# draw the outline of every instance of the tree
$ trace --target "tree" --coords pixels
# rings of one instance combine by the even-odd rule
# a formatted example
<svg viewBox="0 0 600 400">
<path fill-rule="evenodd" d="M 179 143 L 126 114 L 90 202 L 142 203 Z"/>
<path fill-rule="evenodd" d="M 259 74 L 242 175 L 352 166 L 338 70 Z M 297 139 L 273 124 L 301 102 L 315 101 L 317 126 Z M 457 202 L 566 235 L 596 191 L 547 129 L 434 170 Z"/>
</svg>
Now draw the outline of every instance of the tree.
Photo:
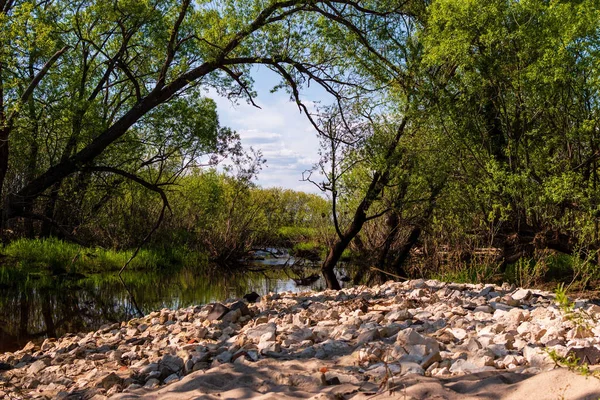
<svg viewBox="0 0 600 400">
<path fill-rule="evenodd" d="M 536 250 L 548 248 L 571 254 L 580 246 L 597 247 L 597 211 L 598 207 L 597 172 L 599 120 L 598 107 L 598 41 L 600 30 L 597 1 L 567 2 L 526 1 L 458 2 L 441 0 L 432 3 L 423 42 L 429 68 L 447 72 L 448 84 L 432 92 L 433 109 L 446 133 L 458 145 L 460 168 L 456 174 L 460 179 L 451 185 L 461 185 L 459 194 L 463 199 L 459 218 L 476 222 L 464 224 L 465 230 L 482 232 L 482 240 L 503 249 L 502 259 L 505 264 L 533 254 Z"/>
<path fill-rule="evenodd" d="M 39 72 L 45 71 L 45 78 L 63 88 L 69 88 L 73 79 L 78 84 L 68 102 L 45 94 L 38 101 L 55 107 L 58 116 L 67 114 L 71 126 L 60 130 L 65 142 L 59 158 L 52 161 L 29 179 L 8 190 L 4 189 L 3 221 L 19 217 L 37 218 L 49 222 L 48 217 L 31 211 L 36 200 L 45 194 L 51 197 L 50 206 L 65 179 L 79 173 L 100 172 L 117 174 L 126 179 L 134 178 L 130 172 L 122 173 L 113 165 L 102 164 L 112 162 L 108 153 L 118 144 L 127 141 L 127 133 L 152 120 L 152 114 L 176 98 L 185 98 L 197 88 L 211 87 L 232 97 L 244 97 L 252 102 L 251 80 L 247 73 L 251 65 L 265 64 L 280 74 L 303 110 L 297 90 L 305 80 L 312 79 L 334 92 L 334 83 L 342 83 L 346 77 L 340 51 L 317 38 L 332 23 L 339 29 L 360 36 L 360 24 L 373 16 L 381 16 L 399 12 L 404 4 L 337 1 L 319 2 L 295 0 L 263 2 L 224 1 L 191 7 L 190 2 L 136 0 L 132 2 L 63 3 L 59 1 L 43 6 L 22 3 L 37 12 L 39 7 L 62 11 L 63 15 L 47 28 L 56 42 L 62 44 L 68 57 L 63 64 L 50 63 L 47 70 L 42 67 Z M 15 84 L 13 105 L 16 109 L 28 98 L 26 90 L 20 91 Z M 138 182 L 160 193 L 160 187 L 139 177 Z M 2 151 L 7 151 L 14 138 L 8 135 Z M 15 10 L 9 8 L 3 14 L 12 20 Z M 22 68 L 18 61 L 10 73 Z M 365 37 L 361 47 L 370 48 Z M 3 81 L 10 72 L 3 69 Z"/>
</svg>

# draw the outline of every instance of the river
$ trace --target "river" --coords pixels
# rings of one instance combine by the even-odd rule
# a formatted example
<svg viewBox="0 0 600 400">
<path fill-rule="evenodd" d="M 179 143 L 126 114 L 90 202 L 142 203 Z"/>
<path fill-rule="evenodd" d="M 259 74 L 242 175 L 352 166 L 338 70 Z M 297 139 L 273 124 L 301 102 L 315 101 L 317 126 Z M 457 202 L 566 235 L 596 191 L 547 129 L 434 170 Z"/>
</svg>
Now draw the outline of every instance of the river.
<svg viewBox="0 0 600 400">
<path fill-rule="evenodd" d="M 254 291 L 261 295 L 271 292 L 318 290 L 325 288 L 324 280 L 320 278 L 308 286 L 298 286 L 290 277 L 307 276 L 319 273 L 317 266 L 307 267 L 301 271 L 282 268 L 283 259 L 267 259 L 253 262 L 252 272 L 224 273 L 217 268 L 184 268 L 166 271 L 124 271 L 122 282 L 115 273 L 83 275 L 45 275 L 37 273 L 25 273 L 0 267 L 0 352 L 11 351 L 21 347 L 30 340 L 41 340 L 46 337 L 56 337 L 69 333 L 93 331 L 105 324 L 123 321 L 164 308 L 174 309 L 240 297 Z M 340 270 L 339 275 L 344 275 L 346 270 Z"/>
</svg>

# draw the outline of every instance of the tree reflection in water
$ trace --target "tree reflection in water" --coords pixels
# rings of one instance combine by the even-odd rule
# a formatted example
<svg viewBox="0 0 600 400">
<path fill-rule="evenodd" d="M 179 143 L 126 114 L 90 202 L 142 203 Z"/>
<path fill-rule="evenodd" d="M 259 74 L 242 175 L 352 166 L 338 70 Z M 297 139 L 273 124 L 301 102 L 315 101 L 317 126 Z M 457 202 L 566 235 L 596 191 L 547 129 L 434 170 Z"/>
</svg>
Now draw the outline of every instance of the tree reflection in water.
<svg viewBox="0 0 600 400">
<path fill-rule="evenodd" d="M 0 266 L 0 352 L 11 351 L 21 347 L 31 340 L 60 336 L 69 333 L 85 332 L 98 329 L 102 325 L 124 321 L 163 308 L 173 309 L 223 300 L 233 297 L 240 297 L 254 290 L 260 294 L 290 290 L 304 290 L 308 288 L 297 288 L 281 269 L 257 273 L 246 273 L 230 274 L 219 272 L 207 273 L 208 268 L 199 271 L 187 269 L 160 272 L 130 271 L 123 273 L 122 280 L 115 274 L 96 274 L 87 276 L 66 274 L 57 276 L 25 272 Z M 320 280 L 310 286 L 316 290 L 324 287 Z"/>
</svg>

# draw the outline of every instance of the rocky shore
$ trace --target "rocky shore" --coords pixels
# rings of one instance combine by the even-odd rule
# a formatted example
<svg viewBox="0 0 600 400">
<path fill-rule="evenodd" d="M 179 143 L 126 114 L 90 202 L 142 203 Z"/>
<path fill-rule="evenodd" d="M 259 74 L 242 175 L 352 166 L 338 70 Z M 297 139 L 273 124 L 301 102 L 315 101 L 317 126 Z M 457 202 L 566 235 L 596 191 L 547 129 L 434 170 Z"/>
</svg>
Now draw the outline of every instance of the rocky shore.
<svg viewBox="0 0 600 400">
<path fill-rule="evenodd" d="M 280 399 L 296 392 L 294 397 L 337 398 L 366 398 L 375 394 L 402 395 L 407 398 L 409 382 L 442 382 L 440 398 L 453 398 L 450 382 L 458 377 L 475 374 L 480 380 L 510 372 L 510 384 L 556 368 L 555 358 L 575 354 L 590 364 L 600 363 L 600 306 L 578 300 L 575 312 L 569 316 L 559 309 L 552 293 L 507 286 L 456 284 L 434 281 L 414 280 L 402 283 L 390 282 L 373 288 L 357 287 L 335 291 L 270 294 L 261 297 L 254 303 L 238 300 L 177 310 L 160 310 L 142 318 L 104 327 L 95 332 L 75 334 L 37 344 L 30 343 L 21 350 L 0 355 L 0 399 L 106 399 L 169 398 L 176 388 L 179 398 L 266 398 L 275 392 Z M 590 384 L 585 390 L 597 398 L 600 393 L 600 380 L 588 377 Z M 228 397 L 220 397 L 220 393 L 230 393 Z M 550 378 L 557 385 L 559 378 Z"/>
</svg>

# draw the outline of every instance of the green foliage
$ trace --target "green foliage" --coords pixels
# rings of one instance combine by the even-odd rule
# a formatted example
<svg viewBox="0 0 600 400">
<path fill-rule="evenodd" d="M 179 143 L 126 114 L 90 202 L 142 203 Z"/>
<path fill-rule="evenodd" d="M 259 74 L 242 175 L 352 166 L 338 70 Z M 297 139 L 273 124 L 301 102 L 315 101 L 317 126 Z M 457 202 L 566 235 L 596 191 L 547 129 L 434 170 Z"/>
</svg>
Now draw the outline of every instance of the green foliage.
<svg viewBox="0 0 600 400">
<path fill-rule="evenodd" d="M 591 372 L 587 363 L 581 364 L 579 359 L 572 353 L 567 356 L 561 356 L 557 353 L 555 349 L 546 349 L 547 353 L 557 367 L 566 367 L 569 371 L 573 371 L 578 373 L 584 376 L 589 376 L 591 375 L 598 376 L 598 371 Z"/>
<path fill-rule="evenodd" d="M 109 250 L 98 247 L 89 248 L 55 239 L 21 239 L 13 241 L 2 248 L 2 254 L 9 257 L 9 263 L 14 263 L 18 269 L 28 271 L 45 270 L 51 273 L 95 272 L 118 271 L 127 261 L 131 256 L 134 250 L 124 251 Z M 207 262 L 206 257 L 202 255 L 180 247 L 170 247 L 166 249 L 141 249 L 130 265 L 130 269 L 151 270 L 159 270 L 185 266 L 192 266 L 199 268 Z"/>
<path fill-rule="evenodd" d="M 589 331 L 596 322 L 597 322 L 593 316 L 582 310 L 575 307 L 575 303 L 570 300 L 567 295 L 568 287 L 565 287 L 564 283 L 559 283 L 555 290 L 555 299 L 558 306 L 566 319 L 574 323 L 576 329 Z"/>
<path fill-rule="evenodd" d="M 560 308 L 563 313 L 567 314 L 571 314 L 574 309 L 574 303 L 569 300 L 567 296 L 567 290 L 565 287 L 564 283 L 559 283 L 555 290 L 556 301 Z"/>
<path fill-rule="evenodd" d="M 430 278 L 448 282 L 467 283 L 493 282 L 497 273 L 497 268 L 492 264 L 485 264 L 467 265 L 459 267 L 454 267 L 442 268 L 442 270 L 426 275 Z"/>
<path fill-rule="evenodd" d="M 600 129 L 599 13 L 597 0 L 568 1 L 442 0 L 398 3 L 391 1 L 344 2 L 223 0 L 197 3 L 135 0 L 122 2 L 53 3 L 11 2 L 0 14 L 0 149 L 10 148 L 7 170 L 0 172 L 2 230 L 8 217 L 14 237 L 76 237 L 94 246 L 123 250 L 135 248 L 155 226 L 158 214 L 167 209 L 163 222 L 135 262 L 138 268 L 159 268 L 162 264 L 195 263 L 184 254 L 203 254 L 230 265 L 256 247 L 280 245 L 321 253 L 335 242 L 358 216 L 366 220 L 349 241 L 351 251 L 370 262 L 392 265 L 407 243 L 421 251 L 417 273 L 464 281 L 488 280 L 497 275 L 521 285 L 533 285 L 551 277 L 570 280 L 584 288 L 600 276 L 597 266 L 600 233 Z M 332 199 L 279 189 L 260 189 L 252 183 L 262 164 L 261 154 L 244 155 L 236 133 L 220 125 L 215 102 L 205 97 L 207 88 L 236 100 L 253 97 L 251 67 L 260 63 L 280 74 L 282 81 L 273 84 L 300 102 L 299 89 L 313 81 L 321 84 L 339 100 L 334 107 L 320 109 L 315 117 L 323 141 L 322 160 L 316 168 L 326 176 L 320 186 Z M 9 243 L 4 251 L 20 260 L 57 269 L 87 264 L 93 269 L 116 268 L 129 253 L 95 249 L 81 251 L 65 242 L 39 241 Z M 225 175 L 205 167 L 230 156 L 233 165 Z M 28 97 L 24 91 L 46 64 L 47 69 Z M 169 243 L 177 243 L 174 250 L 164 250 Z"/>
<path fill-rule="evenodd" d="M 277 234 L 280 239 L 282 243 L 294 243 L 309 240 L 315 238 L 317 234 L 317 229 L 310 227 L 288 226 L 283 226 L 277 230 Z"/>
<path fill-rule="evenodd" d="M 541 282 L 543 278 L 549 272 L 546 264 L 535 258 L 527 259 L 529 258 L 520 258 L 515 264 L 508 265 L 504 275 L 507 281 L 513 282 L 520 287 L 530 287 Z"/>
</svg>

